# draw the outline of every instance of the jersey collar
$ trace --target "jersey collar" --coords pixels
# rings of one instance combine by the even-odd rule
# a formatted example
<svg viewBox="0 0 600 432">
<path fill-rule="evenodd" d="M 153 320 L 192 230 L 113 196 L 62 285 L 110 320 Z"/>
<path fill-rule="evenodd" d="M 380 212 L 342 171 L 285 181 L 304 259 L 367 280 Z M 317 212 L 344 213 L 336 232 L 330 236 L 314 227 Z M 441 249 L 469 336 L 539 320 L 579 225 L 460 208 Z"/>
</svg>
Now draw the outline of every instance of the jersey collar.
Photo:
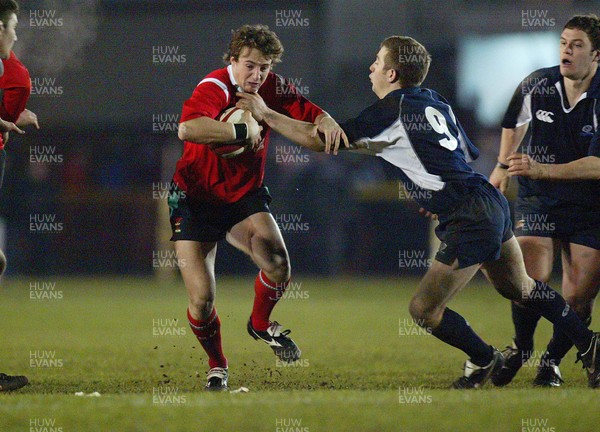
<svg viewBox="0 0 600 432">
<path fill-rule="evenodd" d="M 418 93 L 421 89 L 421 87 L 419 86 L 416 86 L 412 87 L 403 88 L 395 90 L 394 90 L 387 94 L 385 97 L 387 97 L 391 95 L 410 94 L 414 94 Z"/>
<path fill-rule="evenodd" d="M 238 92 L 242 93 L 244 92 L 242 88 L 237 83 L 234 76 L 232 69 L 232 65 L 231 64 L 227 66 L 227 70 L 228 72 L 231 84 L 235 87 Z"/>
</svg>

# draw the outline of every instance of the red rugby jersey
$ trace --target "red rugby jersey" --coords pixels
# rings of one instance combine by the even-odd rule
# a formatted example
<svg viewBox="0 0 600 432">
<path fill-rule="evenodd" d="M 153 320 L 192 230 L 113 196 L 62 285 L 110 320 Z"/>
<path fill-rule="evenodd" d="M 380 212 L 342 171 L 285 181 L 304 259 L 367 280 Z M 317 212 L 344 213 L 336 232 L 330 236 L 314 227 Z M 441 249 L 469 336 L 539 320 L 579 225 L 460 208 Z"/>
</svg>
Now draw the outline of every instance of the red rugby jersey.
<svg viewBox="0 0 600 432">
<path fill-rule="evenodd" d="M 7 121 L 14 122 L 25 108 L 31 92 L 31 80 L 28 70 L 16 56 L 12 50 L 10 57 L 2 60 L 4 67 L 4 73 L 0 79 L 0 88 L 3 94 L 2 95 L 0 106 L 0 118 Z M 4 144 L 0 133 L 0 149 L 4 148 Z"/>
<path fill-rule="evenodd" d="M 184 142 L 183 155 L 177 163 L 173 179 L 180 189 L 186 191 L 186 196 L 193 201 L 220 203 L 234 203 L 250 192 L 260 187 L 263 183 L 266 157 L 270 132 L 270 127 L 262 122 L 263 130 L 261 134 L 264 139 L 264 147 L 256 152 L 249 150 L 234 158 L 224 159 L 216 155 L 207 145 L 188 142 Z M 235 105 L 238 99 L 234 94 L 238 91 L 231 66 L 216 70 L 207 75 L 197 86 L 192 95 L 184 104 L 181 118 L 181 122 L 204 116 L 216 119 L 222 111 Z M 284 81 L 282 77 L 270 72 L 266 80 L 258 92 L 269 108 L 298 120 L 313 122 L 324 111 L 306 99 L 290 84 Z"/>
</svg>

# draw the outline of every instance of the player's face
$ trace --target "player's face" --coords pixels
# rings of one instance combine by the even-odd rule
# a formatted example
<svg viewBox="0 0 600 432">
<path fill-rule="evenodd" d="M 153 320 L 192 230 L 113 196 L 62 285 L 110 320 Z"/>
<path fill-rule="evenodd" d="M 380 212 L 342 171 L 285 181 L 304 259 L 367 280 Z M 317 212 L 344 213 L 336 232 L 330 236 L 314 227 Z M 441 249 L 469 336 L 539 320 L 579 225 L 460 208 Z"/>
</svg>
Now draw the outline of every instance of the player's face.
<svg viewBox="0 0 600 432">
<path fill-rule="evenodd" d="M 244 47 L 240 52 L 239 58 L 236 61 L 233 57 L 230 59 L 235 80 L 244 92 L 252 93 L 256 93 L 267 78 L 272 66 L 272 60 L 265 58 L 260 50 L 253 48 Z"/>
<path fill-rule="evenodd" d="M 10 57 L 10 53 L 15 42 L 17 40 L 16 29 L 18 22 L 16 15 L 14 13 L 10 15 L 9 20 L 0 27 L 0 57 L 5 59 Z"/>
<path fill-rule="evenodd" d="M 370 80 L 372 83 L 372 90 L 379 98 L 383 98 L 389 91 L 389 83 L 390 69 L 386 69 L 384 59 L 389 51 L 386 47 L 382 47 L 377 54 L 374 62 L 369 68 L 371 72 L 369 76 Z"/>
<path fill-rule="evenodd" d="M 590 74 L 593 63 L 598 61 L 598 50 L 593 50 L 591 42 L 584 31 L 577 29 L 564 29 L 561 35 L 560 42 L 560 72 L 566 78 L 574 80 L 582 80 Z"/>
</svg>

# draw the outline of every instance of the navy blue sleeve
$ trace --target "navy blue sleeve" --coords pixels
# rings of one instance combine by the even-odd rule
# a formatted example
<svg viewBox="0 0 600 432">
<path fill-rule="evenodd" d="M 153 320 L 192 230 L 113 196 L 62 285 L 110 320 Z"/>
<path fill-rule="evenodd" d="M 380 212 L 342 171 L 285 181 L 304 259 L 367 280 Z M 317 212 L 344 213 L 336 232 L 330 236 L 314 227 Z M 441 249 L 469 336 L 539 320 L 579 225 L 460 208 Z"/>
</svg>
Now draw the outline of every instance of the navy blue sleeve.
<svg viewBox="0 0 600 432">
<path fill-rule="evenodd" d="M 341 128 L 343 129 L 351 143 L 363 138 L 370 138 L 376 136 L 391 125 L 398 119 L 399 113 L 399 106 L 396 106 L 397 100 L 393 98 L 385 98 L 378 101 L 361 112 L 356 118 L 350 119 L 344 122 L 340 123 Z"/>
<path fill-rule="evenodd" d="M 519 114 L 521 113 L 524 101 L 523 82 L 521 82 L 517 87 L 512 97 L 504 116 L 501 124 L 502 128 L 511 129 L 515 128 L 517 126 Z M 528 80 L 526 78 L 524 81 Z"/>
<path fill-rule="evenodd" d="M 512 97 L 502 121 L 502 127 L 508 129 L 512 129 L 518 126 L 517 125 L 526 123 L 526 118 L 522 116 L 523 107 L 525 102 L 525 97 L 536 91 L 541 86 L 547 86 L 551 85 L 551 81 L 548 76 L 548 68 L 536 70 L 520 82 L 515 91 Z"/>
</svg>

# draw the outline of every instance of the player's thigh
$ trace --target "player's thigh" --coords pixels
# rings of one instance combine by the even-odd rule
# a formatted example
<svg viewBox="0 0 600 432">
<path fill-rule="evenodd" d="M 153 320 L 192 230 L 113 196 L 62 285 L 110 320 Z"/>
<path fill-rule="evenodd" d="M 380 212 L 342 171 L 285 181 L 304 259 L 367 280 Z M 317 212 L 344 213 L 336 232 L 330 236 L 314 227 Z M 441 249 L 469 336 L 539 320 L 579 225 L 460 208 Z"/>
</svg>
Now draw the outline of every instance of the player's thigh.
<svg viewBox="0 0 600 432">
<path fill-rule="evenodd" d="M 482 271 L 498 292 L 505 297 L 514 300 L 520 300 L 534 288 L 534 281 L 528 275 L 525 266 L 521 249 L 515 237 L 513 236 L 503 243 L 501 249 L 500 256 L 497 260 L 484 263 L 482 267 Z"/>
<path fill-rule="evenodd" d="M 596 297 L 600 289 L 600 250 L 574 243 L 564 243 L 562 250 L 563 278 L 563 294 L 570 304 L 574 300 L 589 303 Z"/>
<path fill-rule="evenodd" d="M 255 213 L 233 226 L 228 232 L 226 237 L 227 241 L 235 247 L 249 255 L 258 266 L 262 268 L 264 265 L 268 265 L 274 261 L 283 260 L 289 260 L 286 246 L 280 231 L 274 219 L 270 213 L 266 212 Z"/>
<path fill-rule="evenodd" d="M 215 274 L 214 269 L 217 246 L 216 242 L 202 242 L 186 240 L 179 240 L 174 242 L 174 246 L 179 264 L 180 271 L 190 299 L 190 303 L 199 302 L 213 301 L 215 293 Z"/>
<path fill-rule="evenodd" d="M 559 241 L 550 237 L 534 236 L 518 236 L 517 240 L 521 249 L 526 270 L 528 275 L 534 279 L 539 280 L 544 282 L 548 282 L 551 276 L 554 260 L 555 252 L 559 245 Z"/>
<path fill-rule="evenodd" d="M 477 272 L 480 266 L 478 263 L 465 268 L 459 268 L 457 259 L 452 265 L 448 265 L 434 259 L 431 266 L 420 282 L 417 290 L 413 297 L 410 306 L 411 314 L 415 317 L 434 315 L 440 318 L 443 311 L 447 304 L 455 294 L 463 288 L 473 277 Z"/>
</svg>

